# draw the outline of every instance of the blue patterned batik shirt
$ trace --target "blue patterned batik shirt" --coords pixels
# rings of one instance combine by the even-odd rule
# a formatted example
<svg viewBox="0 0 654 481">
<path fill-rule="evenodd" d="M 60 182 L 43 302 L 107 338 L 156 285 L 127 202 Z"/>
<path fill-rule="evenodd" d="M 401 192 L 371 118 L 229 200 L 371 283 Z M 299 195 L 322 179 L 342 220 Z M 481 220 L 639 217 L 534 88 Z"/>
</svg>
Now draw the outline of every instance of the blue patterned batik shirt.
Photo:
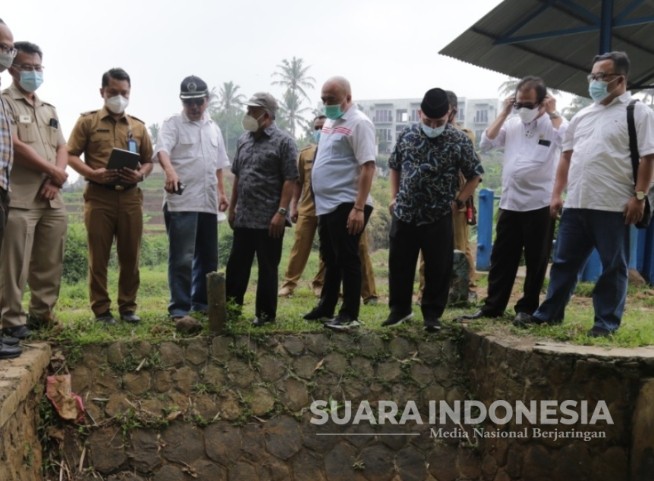
<svg viewBox="0 0 654 481">
<path fill-rule="evenodd" d="M 389 167 L 400 173 L 399 186 L 394 213 L 400 221 L 416 225 L 430 224 L 452 212 L 452 203 L 460 187 L 459 172 L 468 180 L 484 173 L 482 167 L 471 142 L 464 133 L 448 124 L 441 135 L 432 139 L 424 134 L 418 123 L 405 129 L 400 135 L 389 160 Z"/>
</svg>

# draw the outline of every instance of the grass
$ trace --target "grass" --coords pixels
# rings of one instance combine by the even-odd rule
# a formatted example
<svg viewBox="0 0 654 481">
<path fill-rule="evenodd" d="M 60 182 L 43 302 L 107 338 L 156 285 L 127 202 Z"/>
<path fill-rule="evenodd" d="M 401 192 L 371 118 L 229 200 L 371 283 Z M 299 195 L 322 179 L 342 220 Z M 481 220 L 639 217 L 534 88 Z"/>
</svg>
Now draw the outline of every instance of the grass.
<svg viewBox="0 0 654 481">
<path fill-rule="evenodd" d="M 103 343 L 119 340 L 146 340 L 154 342 L 179 338 L 167 314 L 168 291 L 166 265 L 142 268 L 138 304 L 143 323 L 135 326 L 122 323 L 116 326 L 106 327 L 96 322 L 89 307 L 86 282 L 63 285 L 56 313 L 64 327 L 57 332 L 44 332 L 42 336 L 63 344 L 76 343 L 80 344 Z M 632 347 L 654 344 L 654 333 L 650 326 L 654 311 L 654 292 L 651 287 L 630 287 L 622 326 L 611 339 L 591 339 L 584 334 L 593 324 L 592 284 L 580 283 L 567 309 L 563 325 L 520 329 L 511 326 L 512 316 L 507 312 L 504 318 L 469 324 L 472 329 L 500 337 L 513 336 L 586 345 Z M 302 315 L 312 309 L 317 301 L 310 288 L 310 281 L 317 270 L 317 253 L 313 252 L 297 290 L 292 298 L 279 298 L 277 323 L 254 330 L 249 324 L 254 315 L 254 293 L 256 285 L 256 265 L 253 270 L 241 317 L 228 325 L 233 334 L 248 334 L 322 332 L 324 328 L 319 324 L 302 320 Z M 362 331 L 389 332 L 380 325 L 388 316 L 387 251 L 379 249 L 371 255 L 377 277 L 378 305 L 361 305 Z M 477 308 L 473 307 L 464 308 L 447 308 L 443 318 L 445 328 L 457 329 L 459 325 L 454 319 L 463 314 L 472 312 Z M 422 336 L 420 307 L 414 306 L 414 321 L 391 331 Z M 280 266 L 280 278 L 286 266 L 293 236 L 288 232 L 285 238 L 284 254 Z M 110 267 L 109 277 L 110 295 L 114 303 L 116 299 L 117 272 Z M 486 274 L 480 274 L 477 282 L 479 299 L 483 299 L 486 288 Z M 517 281 L 509 308 L 511 309 L 520 292 L 521 283 Z"/>
</svg>

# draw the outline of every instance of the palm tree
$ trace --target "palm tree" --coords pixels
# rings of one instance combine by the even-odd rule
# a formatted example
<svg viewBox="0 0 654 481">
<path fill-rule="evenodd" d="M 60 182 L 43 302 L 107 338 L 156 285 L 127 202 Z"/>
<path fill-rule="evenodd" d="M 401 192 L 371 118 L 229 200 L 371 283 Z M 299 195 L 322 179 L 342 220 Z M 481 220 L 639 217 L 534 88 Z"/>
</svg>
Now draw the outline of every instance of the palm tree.
<svg viewBox="0 0 654 481">
<path fill-rule="evenodd" d="M 304 59 L 293 57 L 290 61 L 287 59 L 283 59 L 281 64 L 277 65 L 277 71 L 273 73 L 273 77 L 277 77 L 279 80 L 272 81 L 273 85 L 278 85 L 286 87 L 283 99 L 282 109 L 287 123 L 288 129 L 292 136 L 295 136 L 296 126 L 306 119 L 302 118 L 302 113 L 308 109 L 302 108 L 302 104 L 305 99 L 310 100 L 306 89 L 311 89 L 315 88 L 315 79 L 307 74 L 310 66 L 304 64 Z"/>
<path fill-rule="evenodd" d="M 306 90 L 315 88 L 315 79 L 307 75 L 310 66 L 305 66 L 303 59 L 292 57 L 292 60 L 283 59 L 281 64 L 277 65 L 277 71 L 272 74 L 280 79 L 272 82 L 275 85 L 280 85 L 292 91 L 300 100 L 305 99 L 310 100 Z"/>
<path fill-rule="evenodd" d="M 301 102 L 297 95 L 292 91 L 289 88 L 284 94 L 279 110 L 280 117 L 279 121 L 280 127 L 287 128 L 292 135 L 295 136 L 295 128 L 298 123 L 300 127 L 305 127 L 309 122 L 301 115 L 311 110 L 310 108 L 301 106 Z"/>
<path fill-rule="evenodd" d="M 243 114 L 242 107 L 246 97 L 238 91 L 240 87 L 230 80 L 229 82 L 224 82 L 217 93 L 215 87 L 211 89 L 209 100 L 209 111 L 212 118 L 220 127 L 224 138 L 226 149 L 230 157 L 234 155 L 230 147 L 236 145 L 236 140 L 242 131 L 241 126 L 241 118 Z"/>
<path fill-rule="evenodd" d="M 218 103 L 218 110 L 227 111 L 231 111 L 235 109 L 240 109 L 245 100 L 244 94 L 238 93 L 240 87 L 230 80 L 229 82 L 224 82 L 220 89 L 217 97 Z"/>
</svg>

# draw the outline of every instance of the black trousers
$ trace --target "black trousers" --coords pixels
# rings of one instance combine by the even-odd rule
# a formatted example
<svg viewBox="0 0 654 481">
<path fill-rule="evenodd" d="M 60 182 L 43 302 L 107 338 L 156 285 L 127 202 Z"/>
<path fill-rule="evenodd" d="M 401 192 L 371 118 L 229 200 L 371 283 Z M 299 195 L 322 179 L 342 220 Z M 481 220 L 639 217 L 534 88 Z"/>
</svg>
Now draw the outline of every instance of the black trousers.
<svg viewBox="0 0 654 481">
<path fill-rule="evenodd" d="M 411 309 L 416 267 L 419 252 L 422 251 L 425 267 L 424 271 L 425 283 L 421 304 L 424 321 L 440 319 L 447 303 L 453 264 L 453 234 L 451 213 L 433 223 L 417 226 L 402 221 L 393 216 L 390 232 L 389 265 L 389 307 L 392 313 L 403 315 L 410 313 Z"/>
<path fill-rule="evenodd" d="M 278 282 L 278 268 L 282 252 L 283 236 L 279 238 L 273 238 L 269 236 L 267 229 L 234 228 L 233 243 L 226 269 L 226 297 L 241 306 L 248 286 L 253 259 L 256 253 L 258 268 L 258 277 L 256 293 L 255 315 L 260 318 L 274 319 L 276 315 Z"/>
<path fill-rule="evenodd" d="M 539 307 L 539 297 L 546 273 L 553 239 L 554 223 L 549 213 L 549 207 L 523 212 L 504 210 L 500 211 L 496 228 L 496 237 L 491 254 L 491 264 L 488 279 L 488 295 L 481 310 L 491 315 L 498 316 L 503 314 L 509 301 L 523 251 L 525 259 L 526 269 L 523 296 L 516 304 L 515 311 L 531 314 Z"/>
<path fill-rule="evenodd" d="M 361 262 L 359 254 L 359 242 L 361 233 L 354 235 L 349 234 L 346 227 L 348 217 L 354 205 L 353 203 L 343 203 L 338 206 L 336 210 L 328 214 L 319 216 L 319 222 L 318 229 L 320 241 L 320 253 L 325 265 L 325 276 L 319 306 L 324 313 L 333 313 L 337 304 L 341 282 L 343 286 L 343 302 L 339 313 L 357 319 L 359 314 L 361 290 Z M 364 228 L 367 223 L 373 208 L 367 205 L 364 209 Z"/>
</svg>

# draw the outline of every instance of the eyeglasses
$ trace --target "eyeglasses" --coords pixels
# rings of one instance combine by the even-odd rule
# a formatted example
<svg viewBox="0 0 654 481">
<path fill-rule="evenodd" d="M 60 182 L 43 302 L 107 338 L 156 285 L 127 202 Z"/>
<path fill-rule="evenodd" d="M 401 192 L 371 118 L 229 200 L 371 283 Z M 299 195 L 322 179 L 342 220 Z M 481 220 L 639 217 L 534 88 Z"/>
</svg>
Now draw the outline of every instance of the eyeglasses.
<svg viewBox="0 0 654 481">
<path fill-rule="evenodd" d="M 9 55 L 13 58 L 17 55 L 17 49 L 8 45 L 4 43 L 0 43 L 0 50 L 5 53 Z"/>
<path fill-rule="evenodd" d="M 14 64 L 13 67 L 21 71 L 33 71 L 42 72 L 45 67 L 41 65 L 21 64 Z"/>
<path fill-rule="evenodd" d="M 196 98 L 192 99 L 183 99 L 182 101 L 184 105 L 185 105 L 192 106 L 190 105 L 200 106 L 204 104 L 205 98 Z"/>
<path fill-rule="evenodd" d="M 587 76 L 588 83 L 594 80 L 604 81 L 606 77 L 616 76 L 620 76 L 623 74 L 615 73 L 609 73 L 599 72 L 594 74 L 592 73 L 588 75 Z"/>
<path fill-rule="evenodd" d="M 524 108 L 531 110 L 537 107 L 539 105 L 535 103 L 526 103 L 514 102 L 513 107 L 517 110 Z"/>
</svg>

